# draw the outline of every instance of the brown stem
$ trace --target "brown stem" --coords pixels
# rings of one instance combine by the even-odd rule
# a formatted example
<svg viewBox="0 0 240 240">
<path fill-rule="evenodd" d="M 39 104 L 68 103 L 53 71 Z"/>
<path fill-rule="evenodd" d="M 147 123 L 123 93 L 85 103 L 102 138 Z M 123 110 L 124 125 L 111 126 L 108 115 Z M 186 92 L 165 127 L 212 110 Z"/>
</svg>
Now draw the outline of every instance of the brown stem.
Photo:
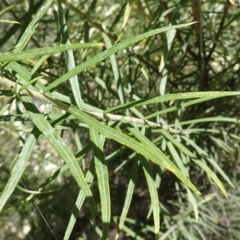
<svg viewBox="0 0 240 240">
<path fill-rule="evenodd" d="M 197 61 L 198 57 L 195 53 L 191 50 L 189 45 L 187 45 L 187 49 L 186 50 L 192 58 L 193 59 L 196 61 Z M 176 31 L 176 37 L 178 41 L 182 44 L 184 43 L 184 40 L 182 38 L 180 33 L 178 29 L 176 29 L 177 33 Z M 166 16 L 171 24 L 172 21 L 172 14 L 171 12 Z M 167 2 L 164 2 L 163 5 L 164 9 L 167 10 L 168 10 L 168 6 Z"/>
<path fill-rule="evenodd" d="M 217 45 L 219 37 L 221 36 L 221 34 L 226 18 L 228 12 L 229 6 L 228 0 L 226 0 L 226 1 L 223 14 L 218 30 L 215 36 L 215 41 L 214 39 L 213 45 L 208 55 L 207 56 L 207 60 L 210 60 L 211 56 L 213 53 Z"/>
</svg>

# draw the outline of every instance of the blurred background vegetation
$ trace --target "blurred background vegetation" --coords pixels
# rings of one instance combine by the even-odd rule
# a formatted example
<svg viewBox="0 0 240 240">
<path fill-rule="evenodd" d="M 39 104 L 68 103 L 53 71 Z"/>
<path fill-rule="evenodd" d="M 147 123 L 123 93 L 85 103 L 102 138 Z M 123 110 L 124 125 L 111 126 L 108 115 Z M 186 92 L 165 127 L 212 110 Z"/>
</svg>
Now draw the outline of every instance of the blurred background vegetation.
<svg viewBox="0 0 240 240">
<path fill-rule="evenodd" d="M 115 71 L 109 58 L 77 75 L 81 85 L 81 99 L 90 105 L 104 110 L 126 102 L 160 96 L 171 93 L 182 93 L 208 91 L 239 91 L 240 57 L 240 48 L 239 7 L 226 0 L 214 2 L 202 0 L 180 1 L 161 1 L 143 0 L 126 2 L 122 1 L 97 0 L 85 1 L 64 0 L 60 2 L 54 0 L 40 20 L 36 29 L 25 49 L 45 47 L 60 43 L 66 43 L 64 36 L 67 32 L 71 43 L 106 42 L 103 32 L 113 45 L 137 35 L 154 29 L 196 21 L 194 25 L 155 35 L 117 53 Z M 167 239 L 209 239 L 213 240 L 240 239 L 240 200 L 239 113 L 239 96 L 204 101 L 190 106 L 184 105 L 184 101 L 171 101 L 148 106 L 142 106 L 138 112 L 130 112 L 134 115 L 139 112 L 143 115 L 179 130 L 185 129 L 192 131 L 190 135 L 172 134 L 173 138 L 182 144 L 212 169 L 223 183 L 228 193 L 227 199 L 209 176 L 183 153 L 175 151 L 170 140 L 155 128 L 146 129 L 145 135 L 169 157 L 191 180 L 202 193 L 205 199 L 193 195 L 173 174 L 153 164 L 151 168 L 158 184 L 158 196 L 160 200 L 161 214 L 160 234 L 156 238 L 160 240 Z M 43 189 L 43 193 L 35 195 L 31 200 L 26 199 L 30 194 L 17 188 L 13 193 L 1 212 L 0 223 L 0 239 L 12 240 L 19 239 L 63 239 L 72 212 L 80 190 L 68 170 L 60 174 Z M 138 174 L 131 204 L 123 229 L 119 231 L 118 226 L 135 157 L 134 151 L 111 140 L 105 140 L 104 151 L 108 164 L 109 184 L 111 195 L 111 220 L 108 238 L 113 240 L 118 232 L 118 239 L 154 239 L 153 220 L 151 214 L 151 202 L 144 172 L 140 167 Z M 0 118 L 0 192 L 4 189 L 9 177 L 12 161 L 23 145 L 26 137 L 32 130 L 32 125 L 18 101 L 11 101 L 12 98 L 1 95 L 1 110 L 9 103 L 7 111 Z M 25 1 L 1 0 L 0 44 L 1 54 L 10 54 L 29 25 L 46 1 Z M 35 147 L 19 186 L 35 191 L 62 166 L 63 162 L 55 150 L 45 138 L 40 138 Z M 89 150 L 89 134 L 86 126 L 74 120 L 64 120 L 56 129 L 75 155 L 79 158 L 82 169 L 86 173 L 92 160 L 93 152 Z M 68 72 L 64 52 L 50 56 L 46 55 L 31 60 L 25 59 L 18 63 L 32 74 L 32 79 L 40 77 L 41 84 L 46 85 Z M 97 216 L 94 224 L 87 202 L 77 214 L 77 219 L 69 239 L 100 239 L 101 231 L 101 209 L 97 182 L 93 182 L 91 187 L 96 205 Z M 106 45 L 101 47 L 74 50 L 75 65 L 80 64 L 106 49 Z M 71 98 L 71 104 L 76 104 L 70 84 L 66 81 L 54 89 L 63 96 Z M 1 65 L 1 74 L 15 81 L 18 74 L 5 69 L 7 62 Z M 34 99 L 35 105 L 44 112 L 61 113 L 56 109 L 50 109 L 38 99 Z M 67 30 L 62 33 L 62 18 L 66 21 Z M 117 122 L 110 126 L 118 128 Z M 123 132 L 128 130 L 119 127 Z"/>
</svg>

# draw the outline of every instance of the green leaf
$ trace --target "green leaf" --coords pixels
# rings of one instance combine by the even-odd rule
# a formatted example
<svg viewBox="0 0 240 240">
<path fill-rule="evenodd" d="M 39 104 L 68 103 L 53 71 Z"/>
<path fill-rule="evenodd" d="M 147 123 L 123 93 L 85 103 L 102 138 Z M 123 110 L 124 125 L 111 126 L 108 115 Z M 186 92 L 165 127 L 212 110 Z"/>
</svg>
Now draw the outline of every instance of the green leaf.
<svg viewBox="0 0 240 240">
<path fill-rule="evenodd" d="M 192 158 L 190 159 L 197 164 L 197 165 L 201 167 L 201 169 L 205 171 L 210 178 L 216 183 L 219 188 L 223 193 L 226 197 L 226 191 L 223 185 L 216 175 L 215 174 L 204 162 L 199 160 L 195 160 L 196 156 L 195 155 L 191 153 L 189 156 L 189 154 L 190 151 L 184 147 L 184 149 L 183 153 L 184 153 Z M 201 155 L 202 154 L 206 155 L 204 151 L 197 146 L 193 141 L 183 136 L 183 138 L 193 145 L 198 153 Z M 180 143 L 178 145 L 180 150 L 182 150 L 183 149 Z M 172 142 L 173 144 L 175 143 L 173 142 Z M 182 171 L 184 170 L 182 169 L 181 169 Z"/>
<path fill-rule="evenodd" d="M 130 174 L 130 180 L 128 186 L 126 195 L 123 207 L 120 218 L 119 223 L 119 230 L 122 230 L 124 226 L 124 223 L 126 219 L 127 214 L 129 210 L 133 195 L 134 190 L 136 183 L 138 172 L 139 166 L 139 162 L 136 157 L 133 162 L 133 163 Z"/>
<path fill-rule="evenodd" d="M 164 130 L 159 130 L 160 134 L 161 132 L 164 137 L 165 137 L 181 151 L 188 156 L 193 157 L 195 157 L 195 155 L 182 144 L 180 142 L 173 138 L 173 136 L 166 131 Z"/>
<path fill-rule="evenodd" d="M 108 113 L 113 111 L 125 109 L 133 107 L 141 106 L 145 105 L 158 103 L 163 102 L 167 102 L 172 101 L 189 99 L 196 98 L 204 98 L 205 101 L 212 99 L 223 97 L 240 95 L 240 91 L 228 91 L 230 92 L 222 91 L 223 92 L 217 91 L 209 91 L 205 92 L 193 92 L 183 93 L 171 94 L 167 94 L 163 96 L 160 96 L 149 99 L 143 99 L 131 102 L 113 107 L 106 110 L 105 113 Z"/>
<path fill-rule="evenodd" d="M 137 129 L 135 128 L 128 128 L 128 129 L 140 142 L 144 143 L 145 146 L 149 146 L 148 147 L 152 153 L 156 156 L 158 156 L 158 162 L 156 162 L 156 163 L 174 173 L 184 184 L 192 189 L 196 194 L 201 195 L 199 191 L 196 188 L 191 182 L 188 177 L 184 175 L 184 172 L 180 171 L 169 159 L 162 151 L 147 138 Z"/>
<path fill-rule="evenodd" d="M 192 161 L 193 161 L 206 172 L 209 177 L 213 180 L 222 192 L 224 195 L 225 196 L 227 197 L 227 193 L 222 183 L 216 175 L 203 161 L 192 159 Z"/>
<path fill-rule="evenodd" d="M 180 180 L 197 194 L 201 196 L 201 194 L 186 176 L 166 157 L 154 144 L 140 133 L 139 138 L 143 142 L 139 142 L 133 139 L 117 130 L 114 129 L 101 123 L 82 111 L 73 107 L 68 108 L 68 112 L 72 114 L 77 118 L 83 122 L 88 124 L 89 126 L 94 128 L 100 133 L 107 138 L 112 139 L 130 148 L 139 153 L 148 159 L 161 166 L 162 167 L 167 169 L 177 176 Z"/>
<path fill-rule="evenodd" d="M 16 187 L 24 172 L 27 165 L 27 163 L 30 157 L 37 140 L 34 134 L 30 134 L 25 143 L 19 155 L 16 156 L 14 160 L 14 164 L 13 164 L 11 173 L 10 177 L 1 194 L 0 199 L 0 212 L 1 212 L 8 199 L 9 199 Z"/>
<path fill-rule="evenodd" d="M 50 47 L 37 48 L 35 49 L 27 50 L 23 52 L 17 52 L 2 54 L 0 54 L 0 62 L 18 61 L 31 59 L 39 56 L 46 55 L 52 55 L 58 53 L 65 52 L 71 50 L 94 47 L 102 47 L 103 45 L 103 43 L 75 43 L 73 44 L 57 45 Z"/>
<path fill-rule="evenodd" d="M 69 79 L 73 76 L 80 73 L 81 72 L 88 68 L 92 67 L 103 60 L 109 57 L 113 54 L 130 46 L 133 44 L 138 42 L 144 39 L 152 36 L 169 30 L 188 26 L 193 24 L 194 23 L 190 23 L 186 24 L 181 24 L 173 26 L 165 27 L 158 29 L 152 30 L 146 33 L 141 34 L 130 38 L 115 45 L 107 50 L 104 51 L 98 54 L 81 64 L 77 66 L 73 69 L 59 78 L 54 81 L 47 86 L 45 91 L 49 91 L 64 82 Z"/>
<path fill-rule="evenodd" d="M 169 151 L 172 156 L 172 157 L 176 163 L 179 169 L 187 176 L 189 176 L 188 169 L 188 164 L 186 167 L 183 162 L 183 161 L 179 155 L 172 142 L 170 141 L 168 141 L 167 144 Z"/>
<path fill-rule="evenodd" d="M 218 116 L 216 117 L 210 117 L 195 119 L 190 120 L 177 123 L 179 124 L 177 125 L 187 125 L 199 123 L 210 122 L 216 123 L 217 122 L 229 122 L 238 124 L 239 123 L 239 119 L 235 118 L 226 117 Z M 174 124 L 171 124 L 171 126 L 174 126 Z"/>
<path fill-rule="evenodd" d="M 221 168 L 216 161 L 216 160 L 211 157 L 202 149 L 191 139 L 187 138 L 189 137 L 182 136 L 183 139 L 197 151 L 200 156 L 202 155 L 204 158 L 205 159 L 209 161 L 217 172 L 228 182 L 230 186 L 234 187 L 233 183 L 231 181 L 224 171 Z"/>
<path fill-rule="evenodd" d="M 118 94 L 120 101 L 122 104 L 126 102 L 126 99 L 124 89 L 123 83 L 121 77 L 120 70 L 118 66 L 117 61 L 115 54 L 112 54 L 110 57 L 111 64 L 112 68 L 112 73 L 113 71 L 114 78 L 118 87 Z M 107 35 L 103 33 L 104 40 L 106 45 L 107 49 L 110 49 L 112 46 L 111 42 Z"/>
<path fill-rule="evenodd" d="M 64 16 L 62 6 L 60 2 L 61 1 L 58 1 L 59 13 L 59 18 L 61 29 L 61 35 L 63 43 L 67 43 L 70 47 L 70 42 L 71 44 L 68 34 L 68 32 L 66 20 Z M 82 103 L 82 99 L 79 82 L 78 78 L 76 75 L 72 77 L 71 76 L 70 81 L 71 87 L 75 101 L 78 107 L 80 108 Z M 67 69 L 69 71 L 75 68 L 76 65 L 75 62 L 73 51 L 69 49 L 65 54 Z"/>
<path fill-rule="evenodd" d="M 13 52 L 16 53 L 22 51 L 28 43 L 34 33 L 40 22 L 40 20 L 45 14 L 52 4 L 53 4 L 54 0 L 49 0 L 45 1 L 41 8 L 32 19 L 32 20 L 28 25 L 14 49 Z"/>
<path fill-rule="evenodd" d="M 54 148 L 59 154 L 62 158 L 67 164 L 72 175 L 81 189 L 82 189 L 87 199 L 90 203 L 90 208 L 92 212 L 94 219 L 95 213 L 95 208 L 91 190 L 86 181 L 83 173 L 75 157 L 69 148 L 63 140 L 57 133 L 54 128 L 50 125 L 43 115 L 39 113 L 38 109 L 31 103 L 31 99 L 27 96 L 22 96 L 20 97 L 30 117 L 34 124 L 43 134 L 48 140 Z"/>
<path fill-rule="evenodd" d="M 155 182 L 150 166 L 149 162 L 144 157 L 140 156 L 139 156 L 141 163 L 143 167 L 145 176 L 146 178 L 149 191 L 151 199 L 151 205 L 153 212 L 154 224 L 154 228 L 155 238 L 157 238 L 159 234 L 160 228 L 160 204 L 158 196 L 158 194 Z"/>
<path fill-rule="evenodd" d="M 77 219 L 77 217 L 81 208 L 83 204 L 85 199 L 85 195 L 82 189 L 81 189 L 75 202 L 75 207 L 70 217 L 70 219 L 66 229 L 65 234 L 63 238 L 63 240 L 67 240 L 69 239 L 72 232 L 72 231 Z M 86 181 L 90 184 L 93 182 L 95 173 L 94 166 L 94 161 L 91 161 L 91 163 L 88 171 L 87 172 L 86 177 Z"/>
<path fill-rule="evenodd" d="M 187 193 L 189 202 L 192 204 L 193 209 L 194 213 L 196 222 L 197 221 L 199 220 L 199 212 L 197 203 L 197 199 L 196 198 L 191 191 L 187 188 Z"/>
<path fill-rule="evenodd" d="M 90 133 L 91 143 L 94 154 L 94 159 L 96 172 L 98 180 L 98 185 L 100 196 L 101 203 L 102 219 L 102 240 L 108 239 L 107 238 L 110 224 L 111 214 L 111 207 L 110 190 L 109 183 L 108 170 L 103 152 L 103 146 L 104 140 L 100 138 L 99 134 L 94 128 L 90 128 Z"/>
<path fill-rule="evenodd" d="M 66 164 L 65 164 L 57 170 L 50 176 L 46 179 L 44 181 L 39 187 L 37 190 L 39 192 L 40 192 L 49 184 L 58 177 L 60 176 L 69 169 L 68 165 Z M 79 152 L 76 157 L 77 157 L 79 161 L 82 157 L 83 158 L 90 149 L 90 145 L 88 145 Z M 25 201 L 27 201 L 31 200 L 34 196 L 36 194 L 30 194 L 26 199 Z M 88 179 L 87 182 L 89 182 Z M 87 175 L 86 178 L 87 180 Z"/>
</svg>

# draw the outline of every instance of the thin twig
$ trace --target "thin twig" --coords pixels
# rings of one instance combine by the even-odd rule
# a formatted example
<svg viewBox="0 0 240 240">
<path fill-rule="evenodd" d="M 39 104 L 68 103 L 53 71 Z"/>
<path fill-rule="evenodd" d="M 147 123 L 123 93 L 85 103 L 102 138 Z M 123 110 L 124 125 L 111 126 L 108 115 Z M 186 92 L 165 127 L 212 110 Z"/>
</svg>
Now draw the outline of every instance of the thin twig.
<svg viewBox="0 0 240 240">
<path fill-rule="evenodd" d="M 175 224 L 167 231 L 157 240 L 163 240 L 167 238 L 179 225 L 183 223 L 183 220 L 181 219 L 179 220 L 178 220 L 176 224 Z"/>
<path fill-rule="evenodd" d="M 213 45 L 208 55 L 207 56 L 207 60 L 211 60 L 210 59 L 217 45 L 219 39 L 222 33 L 224 25 L 227 15 L 229 7 L 229 5 L 228 0 L 226 0 L 227 2 L 225 4 L 223 13 L 221 21 L 217 32 L 215 36 L 215 40 L 213 41 Z"/>
</svg>

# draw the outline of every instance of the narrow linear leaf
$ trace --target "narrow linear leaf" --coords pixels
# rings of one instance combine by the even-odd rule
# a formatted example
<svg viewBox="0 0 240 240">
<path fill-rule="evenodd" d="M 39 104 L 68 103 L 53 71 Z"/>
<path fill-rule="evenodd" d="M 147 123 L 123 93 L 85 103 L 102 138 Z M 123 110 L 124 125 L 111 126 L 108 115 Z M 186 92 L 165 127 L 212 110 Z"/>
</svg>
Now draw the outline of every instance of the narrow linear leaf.
<svg viewBox="0 0 240 240">
<path fill-rule="evenodd" d="M 63 12 L 62 6 L 60 1 L 58 1 L 59 14 L 61 30 L 61 34 L 63 43 L 67 43 L 69 45 L 71 44 L 68 33 L 68 30 L 66 20 L 64 15 Z M 77 105 L 80 109 L 82 103 L 82 99 L 81 94 L 79 81 L 77 75 L 74 76 L 70 78 L 70 82 L 74 98 Z M 73 51 L 69 49 L 69 50 L 65 52 L 65 54 L 67 69 L 69 71 L 75 68 L 76 65 L 75 62 Z"/>
<path fill-rule="evenodd" d="M 94 159 L 96 172 L 98 180 L 98 185 L 100 196 L 101 203 L 102 221 L 102 240 L 108 239 L 107 238 L 109 230 L 111 215 L 111 207 L 110 190 L 109 183 L 108 170 L 103 152 L 103 142 L 100 138 L 99 134 L 94 128 L 90 128 L 90 133 L 91 143 L 94 154 Z"/>
<path fill-rule="evenodd" d="M 173 136 L 166 131 L 163 130 L 159 130 L 160 133 L 162 133 L 162 135 L 166 138 L 181 151 L 188 156 L 193 157 L 195 157 L 195 155 L 182 144 L 180 142 L 173 138 Z"/>
<path fill-rule="evenodd" d="M 183 139 L 197 151 L 199 155 L 205 156 L 206 160 L 207 160 L 211 163 L 214 168 L 223 178 L 224 179 L 228 182 L 230 186 L 234 187 L 233 183 L 231 181 L 224 171 L 222 169 L 218 164 L 215 159 L 214 159 L 211 157 L 207 155 L 206 155 L 205 151 L 201 148 L 192 140 L 184 136 L 182 136 Z"/>
<path fill-rule="evenodd" d="M 209 177 L 213 180 L 222 192 L 223 193 L 225 197 L 227 197 L 227 193 L 222 183 L 213 171 L 203 162 L 199 160 L 192 159 L 192 161 L 193 161 L 206 172 Z"/>
<path fill-rule="evenodd" d="M 71 213 L 70 219 L 67 226 L 63 240 L 67 240 L 69 239 L 72 232 L 72 231 L 77 219 L 77 217 L 81 208 L 83 204 L 85 199 L 85 195 L 81 188 L 75 203 L 75 207 L 72 214 Z M 93 182 L 95 173 L 94 165 L 94 161 L 91 161 L 91 163 L 88 171 L 87 172 L 86 177 L 86 181 L 90 184 Z"/>
<path fill-rule="evenodd" d="M 185 109 L 190 106 L 194 105 L 217 98 L 218 97 L 202 97 L 204 98 L 199 98 L 192 100 L 190 100 L 186 102 L 181 102 L 179 106 L 168 107 L 168 108 L 155 112 L 147 116 L 146 115 L 146 119 L 148 119 L 164 114 L 179 110 L 180 109 Z"/>
<path fill-rule="evenodd" d="M 209 177 L 213 179 L 213 180 L 217 185 L 223 193 L 225 196 L 226 192 L 221 182 L 214 173 L 205 163 L 201 161 L 195 160 L 192 158 L 196 158 L 196 156 L 185 147 L 179 142 L 178 142 L 174 139 L 172 137 L 169 133 L 167 133 L 164 131 L 160 130 L 161 133 L 170 140 L 172 144 L 173 144 L 177 147 L 185 154 L 191 157 L 193 161 L 199 166 L 207 173 Z"/>
<path fill-rule="evenodd" d="M 127 214 L 130 207 L 135 186 L 137 178 L 139 165 L 139 162 L 136 157 L 133 162 L 133 165 L 131 169 L 130 176 L 130 180 L 128 186 L 126 195 L 124 203 L 122 212 L 120 218 L 119 225 L 119 229 L 120 231 L 123 229 Z"/>
<path fill-rule="evenodd" d="M 232 182 L 229 177 L 228 177 L 224 171 L 219 165 L 215 159 L 211 157 L 208 157 L 206 158 L 209 163 L 212 164 L 212 165 L 217 172 L 221 175 L 226 182 L 228 182 L 229 185 L 234 188 L 234 186 Z"/>
<path fill-rule="evenodd" d="M 92 193 L 89 186 L 84 177 L 84 175 L 75 157 L 69 148 L 65 143 L 62 138 L 58 135 L 54 128 L 50 125 L 43 115 L 39 113 L 37 108 L 31 103 L 31 99 L 27 96 L 21 96 L 21 99 L 28 113 L 34 124 L 43 134 L 48 140 L 54 148 L 68 165 L 71 172 L 74 178 L 81 189 L 82 189 L 90 204 L 90 208 L 92 212 L 94 219 L 95 213 L 94 214 L 95 209 L 94 204 Z"/>
<path fill-rule="evenodd" d="M 158 103 L 163 102 L 167 102 L 172 101 L 189 99 L 196 98 L 205 98 L 206 101 L 212 99 L 223 97 L 240 95 L 240 91 L 228 91 L 230 92 L 222 91 L 223 92 L 217 91 L 210 91 L 206 92 L 194 92 L 182 93 L 172 94 L 168 94 L 161 96 L 156 97 L 149 99 L 145 99 L 139 100 L 124 104 L 113 107 L 106 110 L 105 113 L 108 113 L 113 111 L 120 110 L 133 107 L 145 105 Z"/>
<path fill-rule="evenodd" d="M 80 49 L 84 48 L 97 47 L 101 47 L 105 44 L 101 43 L 75 43 L 73 44 L 68 44 L 57 46 L 39 48 L 35 49 L 27 50 L 23 52 L 17 52 L 2 54 L 0 54 L 0 62 L 17 61 L 35 58 L 36 57 L 44 55 L 51 55 L 72 50 Z"/>
<path fill-rule="evenodd" d="M 69 168 L 67 164 L 65 164 L 57 170 L 42 183 L 37 190 L 39 192 L 40 192 L 49 184 L 59 176 L 61 176 L 64 172 L 68 170 Z M 77 155 L 78 160 L 85 156 L 86 154 L 90 149 L 90 145 L 88 145 L 80 151 Z M 32 194 L 28 196 L 25 201 L 27 201 L 31 200 L 34 196 L 36 194 Z M 86 178 L 87 180 L 87 175 Z M 88 180 L 87 182 L 89 182 Z"/>
<path fill-rule="evenodd" d="M 167 169 L 177 176 L 180 180 L 197 194 L 202 195 L 191 182 L 170 160 L 149 140 L 145 136 L 142 143 L 139 142 L 122 133 L 121 132 L 103 124 L 98 121 L 80 110 L 73 107 L 68 108 L 68 112 L 72 114 L 76 117 L 83 122 L 88 123 L 89 127 L 93 127 L 100 133 L 107 138 L 112 139 L 130 148 L 139 153 L 148 159 L 161 166 Z"/>
<path fill-rule="evenodd" d="M 195 219 L 197 222 L 199 218 L 199 214 L 197 202 L 196 198 L 191 191 L 187 188 L 187 193 L 189 202 L 192 204 L 193 209 L 195 217 Z"/>
<path fill-rule="evenodd" d="M 212 136 L 210 136 L 210 140 L 211 138 L 213 142 L 220 148 L 227 153 L 233 153 L 234 151 L 235 150 L 222 140 L 214 137 Z"/>
<path fill-rule="evenodd" d="M 117 62 L 115 54 L 112 54 L 110 57 L 111 64 L 114 77 L 117 84 L 118 92 L 118 94 L 120 101 L 122 104 L 126 102 L 126 98 L 125 95 L 124 88 L 121 77 L 119 68 Z M 107 49 L 111 48 L 112 46 L 111 42 L 107 35 L 103 33 L 104 40 L 106 45 Z"/>
<path fill-rule="evenodd" d="M 0 197 L 0 213 L 9 198 L 15 189 L 25 170 L 26 166 L 34 147 L 36 143 L 36 137 L 32 134 L 30 134 L 26 141 L 26 142 L 21 151 L 19 155 L 16 156 L 14 165 L 12 169 L 10 178 L 8 180 L 7 184 L 6 184 Z"/>
<path fill-rule="evenodd" d="M 188 167 L 186 166 L 184 166 L 184 164 L 182 160 L 177 151 L 172 143 L 173 142 L 168 141 L 167 144 L 167 146 L 171 155 L 172 155 L 172 157 L 176 163 L 179 169 L 187 176 L 189 175 L 188 171 Z"/>
<path fill-rule="evenodd" d="M 22 51 L 28 43 L 34 33 L 36 28 L 37 28 L 39 23 L 40 23 L 40 20 L 44 15 L 50 7 L 54 1 L 55 0 L 46 0 L 43 5 L 34 17 L 25 30 L 20 39 L 15 47 L 15 48 L 13 51 L 14 53 Z"/>
<path fill-rule="evenodd" d="M 153 212 L 154 226 L 154 230 L 155 236 L 157 239 L 160 229 L 160 204 L 158 196 L 158 194 L 155 182 L 150 166 L 149 162 L 144 157 L 140 156 L 139 157 L 139 158 L 143 167 L 144 173 L 146 178 L 149 191 L 151 199 L 151 204 Z"/>
<path fill-rule="evenodd" d="M 199 123 L 210 122 L 215 122 L 213 123 L 220 122 L 229 122 L 239 124 L 240 120 L 236 118 L 224 117 L 218 116 L 216 117 L 202 118 L 198 119 L 194 119 L 186 121 L 180 122 L 179 121 L 178 125 L 186 125 Z M 171 126 L 174 126 L 174 124 L 171 124 Z"/>
<path fill-rule="evenodd" d="M 77 66 L 72 70 L 57 79 L 46 87 L 46 91 L 49 91 L 64 82 L 69 79 L 73 76 L 80 73 L 81 72 L 88 68 L 93 66 L 98 63 L 107 58 L 118 51 L 122 50 L 130 46 L 135 43 L 152 36 L 169 30 L 188 26 L 193 24 L 194 22 L 193 23 L 174 25 L 176 26 L 170 26 L 158 29 L 153 30 L 146 33 L 141 34 L 128 39 L 117 44 L 107 50 L 104 51 L 100 53 L 81 64 Z"/>
<path fill-rule="evenodd" d="M 131 12 L 131 6 L 129 2 L 130 1 L 127 1 L 124 14 L 123 21 L 121 28 L 121 31 L 123 31 L 126 25 L 128 20 L 129 20 L 130 10 Z"/>
<path fill-rule="evenodd" d="M 190 185 L 195 187 L 193 188 L 191 188 L 196 194 L 201 195 L 201 194 L 197 189 L 191 182 L 188 177 L 184 175 L 184 172 L 180 171 L 169 159 L 162 151 L 147 138 L 136 128 L 131 128 L 129 127 L 128 129 L 138 140 L 144 144 L 144 146 L 148 146 L 148 147 L 155 156 L 158 156 L 158 158 L 161 163 L 157 163 L 161 166 L 166 168 L 170 171 L 174 173 L 185 185 L 189 187 L 188 183 L 192 184 Z"/>
</svg>

